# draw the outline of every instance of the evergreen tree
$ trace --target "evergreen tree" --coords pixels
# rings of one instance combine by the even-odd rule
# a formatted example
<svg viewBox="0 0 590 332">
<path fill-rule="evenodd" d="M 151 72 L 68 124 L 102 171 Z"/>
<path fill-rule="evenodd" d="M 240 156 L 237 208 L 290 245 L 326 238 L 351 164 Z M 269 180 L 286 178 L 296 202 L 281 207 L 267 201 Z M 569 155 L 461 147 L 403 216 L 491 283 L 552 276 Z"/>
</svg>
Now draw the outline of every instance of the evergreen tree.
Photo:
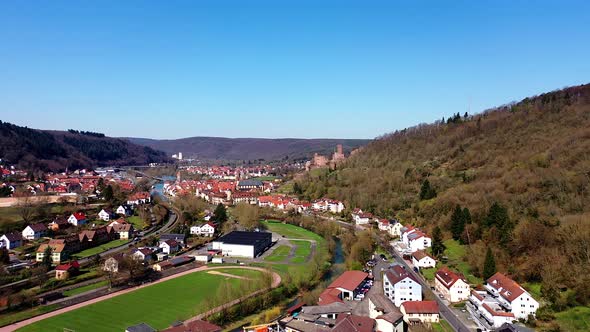
<svg viewBox="0 0 590 332">
<path fill-rule="evenodd" d="M 9 253 L 7 249 L 5 248 L 0 248 L 0 263 L 3 264 L 8 264 L 10 261 Z"/>
<path fill-rule="evenodd" d="M 113 189 L 111 185 L 109 185 L 105 187 L 102 193 L 103 198 L 107 201 L 111 201 L 113 199 L 114 195 Z"/>
<path fill-rule="evenodd" d="M 422 184 L 419 196 L 421 201 L 422 200 L 427 200 L 436 197 L 436 193 L 435 188 L 431 187 L 430 183 L 428 179 L 426 179 Z"/>
<path fill-rule="evenodd" d="M 432 247 L 431 245 L 432 254 L 436 257 L 441 257 L 446 249 L 446 248 L 443 242 L 441 230 L 439 226 L 436 226 L 433 231 L 432 236 Z"/>
<path fill-rule="evenodd" d="M 53 251 L 51 247 L 48 245 L 45 249 L 43 258 L 40 264 L 48 269 L 51 268 L 52 262 L 52 255 Z"/>
<path fill-rule="evenodd" d="M 470 215 L 470 211 L 466 206 L 463 210 L 463 216 L 464 224 L 471 224 L 472 222 L 471 213 Z"/>
<path fill-rule="evenodd" d="M 509 243 L 512 237 L 513 225 L 508 215 L 507 209 L 498 203 L 496 202 L 492 204 L 484 221 L 485 227 L 490 228 L 495 227 L 498 232 L 498 239 L 501 244 L 505 246 Z"/>
<path fill-rule="evenodd" d="M 465 216 L 463 212 L 463 211 L 459 205 L 457 205 L 451 217 L 451 231 L 453 239 L 458 240 L 460 240 L 465 228 Z"/>
<path fill-rule="evenodd" d="M 213 220 L 219 223 L 222 223 L 228 220 L 227 212 L 225 206 L 221 203 L 219 203 L 216 208 L 214 212 Z"/>
<path fill-rule="evenodd" d="M 488 247 L 485 258 L 484 262 L 483 271 L 483 278 L 487 280 L 489 278 L 495 274 L 497 272 L 496 269 L 495 259 L 492 251 L 490 247 Z"/>
</svg>

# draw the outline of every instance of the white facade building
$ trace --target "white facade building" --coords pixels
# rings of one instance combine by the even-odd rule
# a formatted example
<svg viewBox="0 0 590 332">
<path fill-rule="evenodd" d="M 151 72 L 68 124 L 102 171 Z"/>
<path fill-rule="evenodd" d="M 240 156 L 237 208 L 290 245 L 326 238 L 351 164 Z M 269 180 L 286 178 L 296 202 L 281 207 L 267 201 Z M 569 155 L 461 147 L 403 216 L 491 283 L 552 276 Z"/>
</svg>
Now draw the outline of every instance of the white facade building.
<svg viewBox="0 0 590 332">
<path fill-rule="evenodd" d="M 416 280 L 414 276 L 409 273 L 400 265 L 395 265 L 394 267 L 386 271 L 383 276 L 383 285 L 384 293 L 398 308 L 404 301 L 422 301 L 422 289 L 420 283 Z"/>
</svg>

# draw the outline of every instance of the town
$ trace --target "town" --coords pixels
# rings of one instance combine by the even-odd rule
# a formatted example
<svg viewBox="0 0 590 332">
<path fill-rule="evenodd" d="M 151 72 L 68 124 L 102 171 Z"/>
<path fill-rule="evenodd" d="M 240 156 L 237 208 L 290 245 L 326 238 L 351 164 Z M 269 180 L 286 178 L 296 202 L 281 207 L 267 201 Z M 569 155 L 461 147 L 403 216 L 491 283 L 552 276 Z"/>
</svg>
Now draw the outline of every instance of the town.
<svg viewBox="0 0 590 332">
<path fill-rule="evenodd" d="M 8 308 L 20 308 L 25 293 L 36 298 L 33 305 L 67 307 L 96 298 L 117 294 L 138 283 L 154 282 L 192 271 L 235 264 L 242 267 L 277 267 L 272 262 L 307 262 L 313 259 L 311 248 L 320 244 L 284 238 L 291 235 L 271 220 L 254 221 L 255 227 L 248 227 L 238 209 L 250 211 L 255 219 L 268 215 L 313 217 L 322 223 L 335 225 L 346 232 L 363 232 L 369 234 L 379 249 L 362 261 L 360 270 L 342 271 L 314 300 L 300 301 L 265 321 L 257 321 L 255 326 L 244 327 L 244 331 L 257 331 L 263 328 L 275 331 L 340 331 L 352 328 L 356 331 L 404 331 L 438 326 L 467 331 L 526 331 L 525 327 L 514 323 L 533 320 L 540 304 L 524 288 L 501 272 L 496 270 L 483 284 L 473 284 L 461 272 L 450 269 L 432 253 L 433 238 L 417 227 L 393 219 L 381 218 L 358 208 L 345 207 L 344 202 L 328 198 L 305 201 L 290 193 L 281 192 L 292 173 L 279 174 L 274 166 L 265 165 L 250 167 L 213 166 L 183 166 L 163 181 L 139 172 L 109 169 L 83 170 L 70 173 L 44 174 L 37 180 L 13 167 L 2 166 L 4 182 L 2 186 L 17 210 L 31 209 L 38 203 L 68 206 L 70 214 L 56 214 L 50 222 L 44 223 L 29 219 L 23 229 L 15 229 L 2 235 L 0 245 L 6 258 L 4 268 L 11 282 L 2 286 Z M 187 331 L 198 326 L 204 331 L 214 331 L 222 329 L 197 317 L 179 325 L 169 321 L 168 331 Z M 202 201 L 205 207 L 195 219 L 185 215 L 175 204 L 187 200 Z M 316 155 L 303 171 L 320 170 L 334 166 Z M 128 327 L 128 331 L 157 331 L 144 321 Z M 227 214 L 230 210 L 237 215 L 239 223 L 228 228 Z M 335 160 L 346 160 L 338 145 Z M 286 169 L 302 171 L 301 164 Z M 184 218 L 182 227 L 173 225 Z"/>
</svg>

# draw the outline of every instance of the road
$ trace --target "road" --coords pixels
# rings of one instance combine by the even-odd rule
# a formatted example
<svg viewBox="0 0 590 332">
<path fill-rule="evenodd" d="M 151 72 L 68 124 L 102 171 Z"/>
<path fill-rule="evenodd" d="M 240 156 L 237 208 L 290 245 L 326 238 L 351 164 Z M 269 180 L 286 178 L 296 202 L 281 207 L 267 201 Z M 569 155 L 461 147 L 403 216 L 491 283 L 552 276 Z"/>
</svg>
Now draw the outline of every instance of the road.
<svg viewBox="0 0 590 332">
<path fill-rule="evenodd" d="M 471 331 L 455 314 L 431 289 L 429 285 L 425 283 L 423 278 L 414 271 L 397 252 L 393 249 L 389 243 L 379 236 L 379 234 L 375 232 L 374 237 L 377 242 L 382 244 L 382 247 L 386 249 L 395 260 L 399 263 L 418 280 L 426 294 L 430 294 L 436 301 L 438 303 L 441 316 L 448 322 L 455 331 L 460 332 L 466 332 Z M 354 225 L 349 224 L 336 219 L 322 216 L 318 216 L 324 219 L 336 223 L 347 228 L 355 228 Z"/>
<path fill-rule="evenodd" d="M 177 220 L 177 213 L 170 211 L 168 221 L 160 228 L 154 232 L 145 237 L 150 237 L 155 236 L 168 231 L 173 228 Z M 130 242 L 120 246 L 109 249 L 99 254 L 100 257 L 103 257 L 114 254 L 129 248 L 134 244 L 134 242 Z M 26 279 L 22 280 L 0 286 L 0 290 L 1 289 L 18 286 L 26 283 L 30 280 Z M 89 257 L 77 260 L 82 265 L 86 264 L 90 260 L 92 256 Z M 56 270 L 51 270 L 47 272 L 48 275 L 53 276 Z M 171 211 L 173 208 L 171 206 Z"/>
<path fill-rule="evenodd" d="M 411 274 L 418 280 L 422 287 L 424 293 L 429 294 L 435 299 L 439 306 L 439 310 L 442 317 L 452 326 L 455 331 L 460 332 L 466 332 L 470 330 L 455 314 L 431 289 L 429 285 L 424 282 L 422 276 L 418 275 L 392 247 L 389 244 L 386 248 L 391 255 L 399 263 Z"/>
</svg>

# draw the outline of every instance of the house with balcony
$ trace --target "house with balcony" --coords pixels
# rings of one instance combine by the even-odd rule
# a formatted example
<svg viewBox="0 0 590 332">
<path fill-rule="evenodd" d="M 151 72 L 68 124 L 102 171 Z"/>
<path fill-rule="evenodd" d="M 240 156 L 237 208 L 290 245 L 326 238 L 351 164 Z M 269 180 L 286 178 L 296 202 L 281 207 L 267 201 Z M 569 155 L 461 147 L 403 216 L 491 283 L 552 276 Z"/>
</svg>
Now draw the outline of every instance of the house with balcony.
<svg viewBox="0 0 590 332">
<path fill-rule="evenodd" d="M 383 286 L 384 294 L 398 307 L 406 301 L 422 301 L 422 288 L 418 280 L 401 266 L 400 265 L 396 265 L 384 272 L 383 279 Z"/>
<path fill-rule="evenodd" d="M 462 274 L 453 272 L 446 267 L 442 267 L 435 273 L 435 289 L 442 294 L 445 299 L 450 302 L 453 303 L 464 301 L 468 299 L 470 292 L 470 287 L 465 278 Z"/>
<path fill-rule="evenodd" d="M 505 323 L 510 323 L 519 319 L 526 319 L 530 316 L 535 316 L 539 303 L 521 286 L 513 280 L 498 272 L 487 280 L 483 290 L 475 290 L 471 292 L 467 306 L 468 310 L 472 316 L 479 324 L 488 329 L 494 329 L 498 328 Z"/>
</svg>

